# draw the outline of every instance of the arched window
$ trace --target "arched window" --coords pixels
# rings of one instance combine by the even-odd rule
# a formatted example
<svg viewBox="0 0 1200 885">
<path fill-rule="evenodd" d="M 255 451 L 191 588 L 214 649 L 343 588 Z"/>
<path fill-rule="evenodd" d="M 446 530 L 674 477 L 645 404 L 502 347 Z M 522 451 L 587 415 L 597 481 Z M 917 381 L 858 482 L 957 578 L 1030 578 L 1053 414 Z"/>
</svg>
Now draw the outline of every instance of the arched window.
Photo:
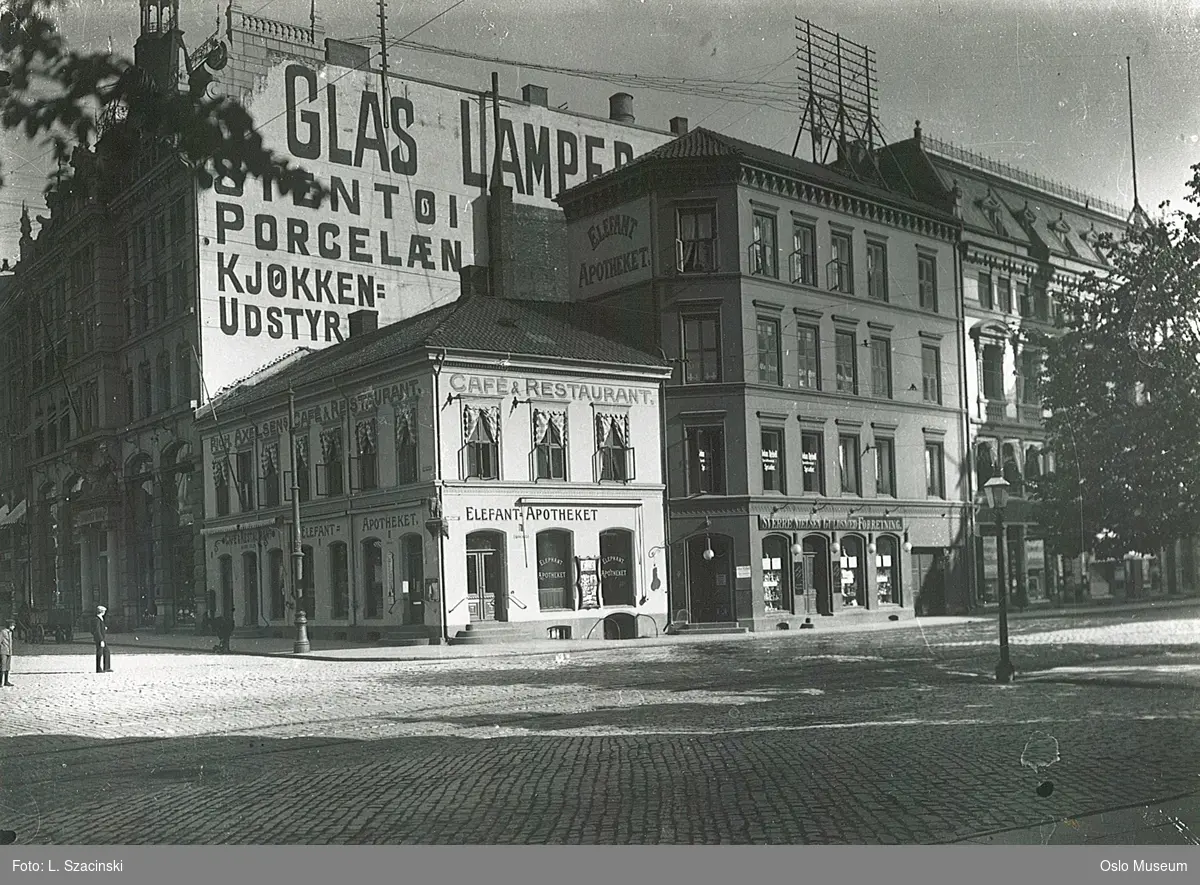
<svg viewBox="0 0 1200 885">
<path fill-rule="evenodd" d="M 283 620 L 286 616 L 286 577 L 284 567 L 284 551 L 279 548 L 273 548 L 268 551 L 268 575 L 270 599 L 270 616 L 272 620 Z"/>
<path fill-rule="evenodd" d="M 841 589 L 844 606 L 852 606 L 866 607 L 866 583 L 867 567 L 865 546 L 862 537 L 855 535 L 847 535 L 841 539 Z"/>
<path fill-rule="evenodd" d="M 634 606 L 635 568 L 633 540 L 633 532 L 623 529 L 611 529 L 599 533 L 601 599 L 604 606 L 625 605 Z"/>
<path fill-rule="evenodd" d="M 791 557 L 789 538 L 779 535 L 768 535 L 762 539 L 762 560 L 764 601 L 766 610 L 770 612 L 791 612 L 793 604 Z"/>
<path fill-rule="evenodd" d="M 363 570 L 365 618 L 382 618 L 384 591 L 384 567 L 382 545 L 380 539 L 367 539 L 362 542 L 363 556 Z"/>
<path fill-rule="evenodd" d="M 335 542 L 329 545 L 331 603 L 331 618 L 335 620 L 342 620 L 349 618 L 349 599 L 348 556 L 347 545 L 342 542 Z"/>
<path fill-rule="evenodd" d="M 566 530 L 550 529 L 538 533 L 536 537 L 538 593 L 541 610 L 573 609 L 575 605 L 572 576 L 572 534 Z"/>
</svg>

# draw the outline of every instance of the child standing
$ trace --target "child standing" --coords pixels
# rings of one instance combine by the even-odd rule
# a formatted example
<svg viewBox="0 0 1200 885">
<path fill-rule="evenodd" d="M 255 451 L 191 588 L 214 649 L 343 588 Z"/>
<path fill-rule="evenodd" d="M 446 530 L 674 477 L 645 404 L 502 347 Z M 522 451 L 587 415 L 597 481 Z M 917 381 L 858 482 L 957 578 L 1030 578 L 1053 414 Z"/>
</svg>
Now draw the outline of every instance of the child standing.
<svg viewBox="0 0 1200 885">
<path fill-rule="evenodd" d="M 0 687 L 12 687 L 9 677 L 13 652 L 14 640 L 15 620 L 10 618 L 5 621 L 4 627 L 0 631 Z"/>
</svg>

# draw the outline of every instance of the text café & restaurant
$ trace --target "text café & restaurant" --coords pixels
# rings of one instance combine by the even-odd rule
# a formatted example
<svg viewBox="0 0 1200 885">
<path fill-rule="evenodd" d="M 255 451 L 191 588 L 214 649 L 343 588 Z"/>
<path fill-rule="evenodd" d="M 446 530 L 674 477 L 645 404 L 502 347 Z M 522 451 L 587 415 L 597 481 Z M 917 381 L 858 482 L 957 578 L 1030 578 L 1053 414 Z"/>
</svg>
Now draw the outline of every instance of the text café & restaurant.
<svg viewBox="0 0 1200 885">
<path fill-rule="evenodd" d="M 223 392 L 199 413 L 205 463 L 208 608 L 219 615 L 233 611 L 236 623 L 282 633 L 293 625 L 291 487 L 296 469 L 304 566 L 298 588 L 313 637 L 423 641 L 483 641 L 513 638 L 645 636 L 665 630 L 668 612 L 659 409 L 661 384 L 670 371 L 663 360 L 580 328 L 587 320 L 578 306 L 473 295 L 376 330 L 371 313 L 354 314 L 350 340 L 326 349 L 284 358 Z M 294 400 L 294 429 L 288 429 L 289 394 Z"/>
</svg>

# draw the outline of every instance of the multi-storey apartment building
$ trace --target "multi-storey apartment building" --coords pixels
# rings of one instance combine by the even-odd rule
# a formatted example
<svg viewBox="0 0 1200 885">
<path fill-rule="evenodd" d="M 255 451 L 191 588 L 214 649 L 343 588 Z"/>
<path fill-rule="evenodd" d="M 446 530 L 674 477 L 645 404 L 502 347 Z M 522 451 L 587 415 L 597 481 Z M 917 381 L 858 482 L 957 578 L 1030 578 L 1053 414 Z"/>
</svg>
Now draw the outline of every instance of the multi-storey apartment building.
<svg viewBox="0 0 1200 885">
<path fill-rule="evenodd" d="M 956 257 L 957 222 L 953 215 L 878 184 L 699 128 L 611 173 L 560 195 L 568 220 L 574 298 L 601 302 L 623 313 L 625 330 L 662 351 L 676 365 L 664 406 L 673 617 L 677 622 L 731 624 L 760 631 L 828 616 L 904 617 L 918 611 L 965 611 L 968 492 L 962 314 Z"/>
<path fill-rule="evenodd" d="M 233 617 L 239 625 L 291 630 L 295 589 L 316 636 L 407 641 L 559 636 L 565 638 L 652 635 L 666 629 L 667 611 L 659 415 L 662 380 L 671 372 L 665 360 L 586 331 L 588 314 L 575 306 L 474 295 L 376 330 L 364 311 L 362 331 L 344 344 L 318 352 L 298 352 L 212 400 L 197 415 L 204 456 L 206 566 L 209 574 L 206 610 Z M 293 486 L 299 499 L 302 576 L 297 588 L 291 580 Z"/>
</svg>

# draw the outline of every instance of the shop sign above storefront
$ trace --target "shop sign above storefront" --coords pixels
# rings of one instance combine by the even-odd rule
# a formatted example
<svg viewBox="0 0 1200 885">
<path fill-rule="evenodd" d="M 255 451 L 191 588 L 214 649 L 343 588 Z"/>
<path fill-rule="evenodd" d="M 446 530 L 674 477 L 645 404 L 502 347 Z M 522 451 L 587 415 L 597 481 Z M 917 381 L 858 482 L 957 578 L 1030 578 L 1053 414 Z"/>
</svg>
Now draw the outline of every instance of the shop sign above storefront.
<svg viewBox="0 0 1200 885">
<path fill-rule="evenodd" d="M 833 530 L 856 531 L 903 531 L 903 522 L 902 518 L 880 517 L 824 517 L 791 515 L 787 516 L 770 516 L 760 515 L 758 519 L 760 530 L 811 530 L 826 531 Z"/>
</svg>

